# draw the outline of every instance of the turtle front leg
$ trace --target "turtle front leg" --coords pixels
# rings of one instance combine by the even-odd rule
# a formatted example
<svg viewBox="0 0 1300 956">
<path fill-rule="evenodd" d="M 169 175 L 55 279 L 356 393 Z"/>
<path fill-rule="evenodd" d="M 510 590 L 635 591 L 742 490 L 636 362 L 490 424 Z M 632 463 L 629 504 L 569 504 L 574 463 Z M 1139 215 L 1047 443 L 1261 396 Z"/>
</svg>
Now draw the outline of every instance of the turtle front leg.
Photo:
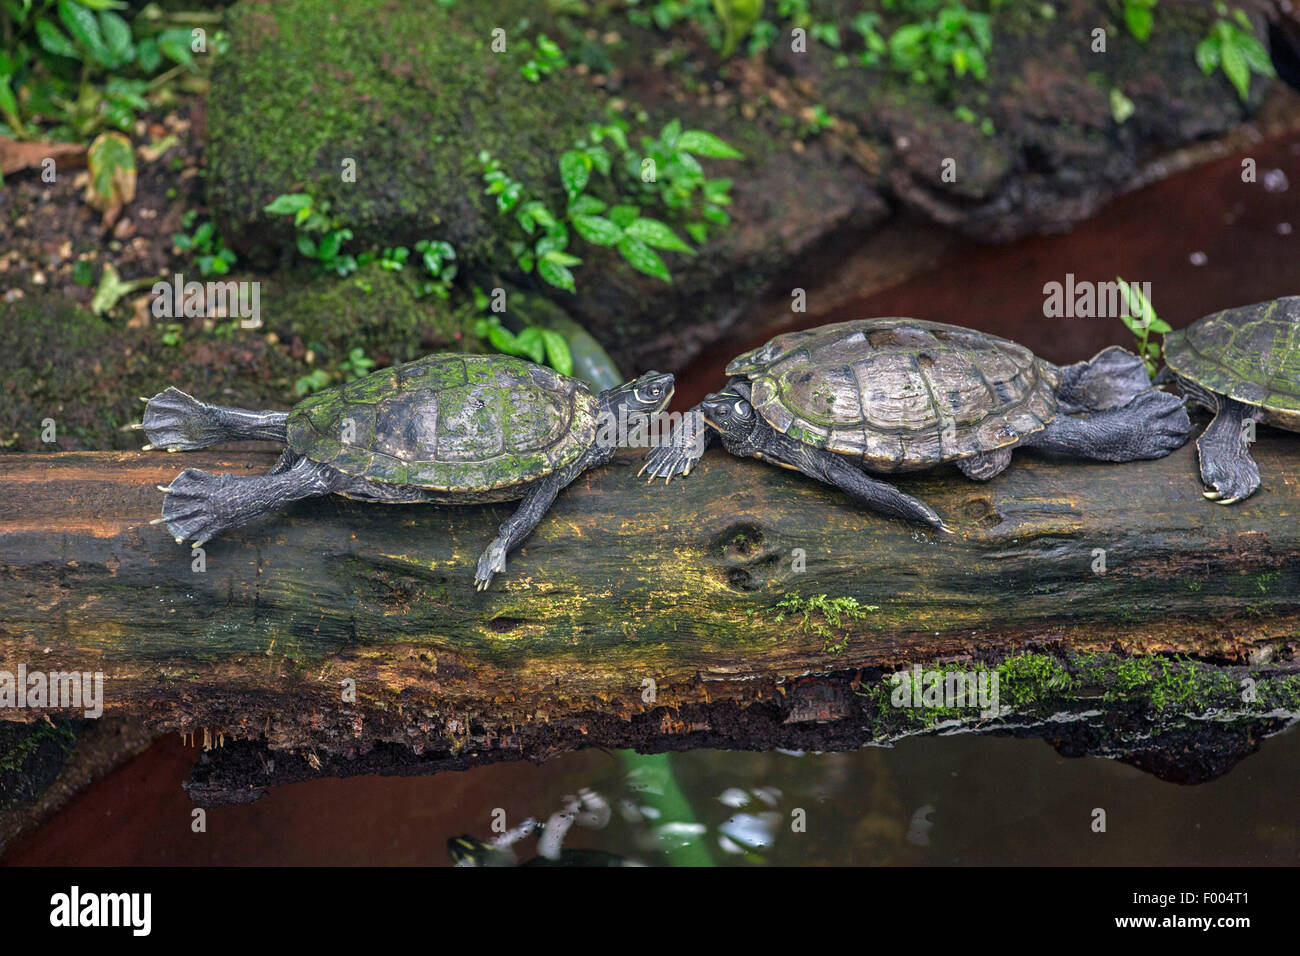
<svg viewBox="0 0 1300 956">
<path fill-rule="evenodd" d="M 347 478 L 328 466 L 300 458 L 293 466 L 279 473 L 252 476 L 216 475 L 196 469 L 186 469 L 167 486 L 159 486 L 165 493 L 162 516 L 151 523 L 163 523 L 178 544 L 190 539 L 196 548 L 219 534 L 279 510 L 296 500 L 330 494 L 346 482 Z"/>
<path fill-rule="evenodd" d="M 170 387 L 148 400 L 143 420 L 134 427 L 145 431 L 149 441 L 143 449 L 163 448 L 170 452 L 195 450 L 228 441 L 245 440 L 266 440 L 285 443 L 287 413 L 270 411 L 256 412 L 204 403 L 176 388 Z"/>
<path fill-rule="evenodd" d="M 1100 352 L 1088 361 L 1060 367 L 1061 382 L 1056 394 L 1065 414 L 1121 408 L 1152 386 L 1144 361 L 1132 352 L 1117 346 L 1112 346 Z"/>
<path fill-rule="evenodd" d="M 1041 431 L 1026 438 L 1022 444 L 1054 454 L 1115 462 L 1122 462 L 1163 457 L 1185 444 L 1191 433 L 1191 424 L 1183 402 L 1174 395 L 1149 388 L 1120 408 L 1109 409 L 1085 416 L 1059 415 Z"/>
<path fill-rule="evenodd" d="M 499 528 L 498 535 L 483 552 L 478 562 L 475 580 L 476 589 L 482 591 L 488 588 L 494 576 L 505 569 L 507 555 L 524 542 L 533 532 L 560 492 L 591 464 L 585 456 L 576 464 L 538 480 L 529 490 L 515 511 Z"/>
<path fill-rule="evenodd" d="M 1257 420 L 1259 409 L 1219 395 L 1217 415 L 1196 442 L 1202 480 L 1209 490 L 1203 492 L 1205 497 L 1222 505 L 1228 505 L 1249 497 L 1259 488 L 1261 481 L 1259 470 L 1250 453 L 1247 439 L 1249 426 Z"/>
<path fill-rule="evenodd" d="M 698 406 L 686 412 L 677 426 L 673 428 L 668 443 L 651 450 L 638 474 L 649 472 L 649 481 L 663 477 L 666 484 L 674 477 L 688 475 L 701 458 L 709 445 L 715 441 L 716 437 L 706 424 L 703 413 Z"/>
</svg>

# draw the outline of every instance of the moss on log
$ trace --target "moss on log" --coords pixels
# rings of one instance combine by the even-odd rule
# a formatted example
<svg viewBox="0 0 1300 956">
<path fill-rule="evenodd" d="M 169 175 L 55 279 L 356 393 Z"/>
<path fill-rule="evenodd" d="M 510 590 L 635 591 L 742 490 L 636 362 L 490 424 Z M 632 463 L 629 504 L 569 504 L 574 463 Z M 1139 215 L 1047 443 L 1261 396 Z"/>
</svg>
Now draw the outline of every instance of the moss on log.
<svg viewBox="0 0 1300 956">
<path fill-rule="evenodd" d="M 300 503 L 283 515 L 208 543 L 204 571 L 151 520 L 160 509 L 157 489 L 185 465 L 238 474 L 266 470 L 272 454 L 81 453 L 0 457 L 0 650 L 7 667 L 105 672 L 105 714 L 143 717 L 153 730 L 213 733 L 298 752 L 304 772 L 456 766 L 512 757 L 538 758 L 583 745 L 669 749 L 694 746 L 845 747 L 934 728 L 933 720 L 899 724 L 876 694 L 885 674 L 922 661 L 1000 661 L 1040 651 L 1078 669 L 1093 655 L 1179 655 L 1274 685 L 1240 710 L 1275 730 L 1296 709 L 1295 653 L 1300 637 L 1300 484 L 1295 475 L 1296 436 L 1263 430 L 1254 451 L 1266 481 L 1254 499 L 1227 509 L 1203 500 L 1191 446 L 1161 461 L 1121 465 L 1060 463 L 1026 453 L 990 484 L 976 484 L 945 468 L 899 482 L 934 506 L 957 533 L 949 537 L 864 512 L 803 476 L 712 452 L 685 481 L 648 487 L 635 478 L 636 457 L 626 453 L 572 485 L 486 594 L 472 590 L 473 564 L 509 507 L 379 506 L 334 498 Z M 1158 713 L 1153 681 L 1133 683 L 1130 673 L 1123 701 Z M 1206 713 L 1224 702 L 1188 690 L 1187 712 Z M 1072 689 L 1081 710 L 1096 705 L 1081 679 Z M 3 719 L 32 719 L 30 710 L 5 710 Z M 229 780 L 212 791 L 229 800 Z"/>
</svg>

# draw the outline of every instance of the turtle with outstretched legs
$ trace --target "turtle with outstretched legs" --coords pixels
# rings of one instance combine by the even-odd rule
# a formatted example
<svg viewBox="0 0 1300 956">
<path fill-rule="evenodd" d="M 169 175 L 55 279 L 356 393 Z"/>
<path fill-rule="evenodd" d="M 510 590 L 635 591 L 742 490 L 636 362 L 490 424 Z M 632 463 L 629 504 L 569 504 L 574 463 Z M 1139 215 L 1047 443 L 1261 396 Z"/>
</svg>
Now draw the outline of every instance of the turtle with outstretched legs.
<svg viewBox="0 0 1300 956">
<path fill-rule="evenodd" d="M 1167 368 L 1185 396 L 1215 413 L 1212 421 L 1196 442 L 1205 497 L 1227 506 L 1253 495 L 1261 485 L 1261 475 L 1249 449 L 1257 423 L 1291 431 L 1300 431 L 1300 296 L 1284 298 L 1226 310 L 1201 318 L 1187 328 L 1167 334 L 1162 347 Z"/>
<path fill-rule="evenodd" d="M 688 473 L 715 439 L 733 455 L 756 458 L 799 471 L 839 489 L 866 508 L 948 530 L 930 506 L 871 475 L 914 471 L 950 461 L 972 480 L 988 481 L 1008 466 L 1014 448 L 1031 447 L 1055 454 L 1115 462 L 1162 457 L 1187 442 L 1191 424 L 1179 398 L 1153 388 L 1141 358 L 1114 346 L 1088 361 L 1057 368 L 1014 342 L 968 329 L 907 318 L 880 318 L 841 323 L 782 335 L 728 364 L 729 385 L 686 413 L 666 444 L 651 451 L 642 472 L 667 480 Z"/>
<path fill-rule="evenodd" d="M 230 441 L 257 439 L 283 443 L 286 448 L 274 468 L 265 475 L 237 476 L 186 469 L 166 487 L 161 519 L 178 543 L 191 540 L 195 545 L 305 498 L 334 494 L 370 502 L 458 504 L 523 500 L 479 559 L 475 584 L 482 591 L 505 566 L 507 555 L 530 535 L 561 490 L 588 469 L 608 462 L 622 437 L 617 424 L 662 411 L 673 393 L 673 376 L 654 372 L 596 395 L 580 381 L 513 357 L 438 353 L 310 396 L 288 412 L 252 411 L 209 405 L 171 387 L 150 399 L 141 424 L 151 447 L 183 452 Z"/>
</svg>

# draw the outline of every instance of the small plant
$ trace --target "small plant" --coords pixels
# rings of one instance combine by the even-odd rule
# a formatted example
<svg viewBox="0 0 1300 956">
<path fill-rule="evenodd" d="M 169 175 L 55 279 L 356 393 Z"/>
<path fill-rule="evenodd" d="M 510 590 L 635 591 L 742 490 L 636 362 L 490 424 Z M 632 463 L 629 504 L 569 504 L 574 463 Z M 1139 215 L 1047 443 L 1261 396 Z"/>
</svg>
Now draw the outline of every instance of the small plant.
<svg viewBox="0 0 1300 956">
<path fill-rule="evenodd" d="M 947 83 L 950 71 L 959 80 L 968 74 L 981 81 L 987 78 L 986 54 L 991 50 L 992 42 L 989 14 L 970 11 L 960 2 L 949 2 L 933 15 L 920 21 L 899 27 L 889 38 L 888 45 L 891 61 L 895 69 L 910 76 L 916 82 L 941 86 Z"/>
<path fill-rule="evenodd" d="M 716 136 L 700 130 L 683 130 L 677 120 L 666 125 L 657 138 L 642 138 L 643 153 L 632 150 L 628 144 L 625 125 L 619 121 L 589 126 L 588 136 L 560 155 L 557 166 L 566 199 L 564 215 L 555 214 L 504 169 L 500 161 L 485 151 L 479 154 L 486 194 L 494 196 L 499 213 L 512 213 L 529 239 L 511 244 L 516 263 L 526 274 L 535 271 L 545 283 L 574 293 L 573 268 L 583 261 L 568 250 L 572 232 L 593 245 L 615 248 L 634 269 L 671 283 L 671 275 L 658 250 L 694 255 L 694 249 L 663 220 L 641 214 L 644 205 L 659 205 L 678 218 L 686 218 L 685 229 L 697 243 L 706 241 L 711 227 L 726 226 L 730 221 L 724 207 L 730 203 L 731 179 L 707 179 L 696 156 L 733 159 L 742 155 Z M 606 178 L 618 194 L 612 203 L 588 192 L 594 173 Z"/>
<path fill-rule="evenodd" d="M 327 201 L 316 202 L 308 193 L 281 194 L 263 209 L 267 213 L 292 216 L 297 233 L 296 242 L 300 254 L 315 261 L 322 269 L 344 276 L 356 271 L 359 265 L 357 257 L 344 251 L 343 245 L 353 238 L 353 232 L 329 217 L 329 205 Z"/>
<path fill-rule="evenodd" d="M 1149 376 L 1154 377 L 1161 354 L 1161 347 L 1159 343 L 1148 341 L 1152 331 L 1163 335 L 1173 330 L 1167 322 L 1158 317 L 1152 305 L 1139 287 L 1131 285 L 1121 278 L 1116 277 L 1125 303 L 1119 318 L 1135 336 L 1138 354 L 1142 357 L 1146 365 Z"/>
<path fill-rule="evenodd" d="M 450 296 L 451 283 L 457 273 L 456 254 L 452 245 L 446 241 L 436 240 L 420 240 L 415 245 L 415 250 L 420 256 L 420 260 L 429 278 L 421 280 L 419 291 L 424 295 L 434 295 L 445 300 Z"/>
<path fill-rule="evenodd" d="M 1234 10 L 1230 16 L 1225 3 L 1219 2 L 1214 5 L 1218 18 L 1212 26 L 1209 35 L 1198 44 L 1195 52 L 1196 62 L 1203 73 L 1208 76 L 1220 67 L 1236 90 L 1243 103 L 1248 99 L 1252 72 L 1268 77 L 1277 76 L 1269 54 L 1256 36 L 1249 17 L 1240 9 Z"/>
<path fill-rule="evenodd" d="M 327 370 L 318 367 L 313 369 L 307 374 L 297 379 L 295 383 L 295 391 L 298 396 L 302 397 L 328 387 L 332 384 L 332 378 Z"/>
<path fill-rule="evenodd" d="M 348 355 L 340 364 L 340 373 L 346 381 L 353 381 L 361 378 L 370 373 L 376 365 L 375 361 L 366 356 L 363 349 L 359 347 L 354 347 L 349 351 Z"/>
<path fill-rule="evenodd" d="M 485 339 L 499 352 L 528 359 L 538 364 L 547 364 L 561 374 L 568 376 L 573 374 L 573 365 L 571 353 L 564 337 L 554 330 L 529 325 L 517 334 L 504 327 L 496 314 L 476 321 L 475 332 L 481 339 Z"/>
<path fill-rule="evenodd" d="M 195 257 L 202 276 L 219 275 L 227 274 L 237 260 L 235 252 L 226 247 L 222 238 L 216 231 L 213 222 L 204 222 L 196 228 L 192 234 L 180 233 L 174 234 L 172 238 L 174 248 L 179 251 L 192 253 Z M 196 214 L 194 210 L 188 210 L 182 218 L 182 227 L 188 230 L 192 227 Z"/>
<path fill-rule="evenodd" d="M 802 614 L 800 628 L 805 632 L 810 631 L 825 640 L 823 650 L 834 653 L 844 652 L 848 644 L 848 634 L 836 634 L 849 620 L 862 620 L 871 612 L 879 611 L 879 607 L 875 605 L 861 605 L 855 598 L 847 596 L 830 599 L 824 593 L 805 599 L 790 591 L 776 605 L 778 612 L 775 619 L 779 624 L 788 615 Z"/>
<path fill-rule="evenodd" d="M 135 121 L 137 111 L 149 108 L 146 97 L 183 71 L 194 69 L 190 29 L 168 25 L 167 16 L 151 5 L 128 22 L 118 11 L 128 6 L 116 0 L 6 0 L 0 4 L 0 134 L 30 139 L 38 134 L 54 139 L 86 139 L 104 127 L 127 131 Z M 214 34 L 212 48 L 221 49 L 227 40 Z M 167 60 L 175 65 L 159 73 Z"/>
<path fill-rule="evenodd" d="M 548 76 L 556 70 L 567 66 L 568 62 L 564 51 L 544 34 L 539 34 L 532 46 L 532 54 L 521 67 L 521 74 L 532 83 L 539 83 L 543 76 Z M 528 40 L 523 43 L 528 47 Z"/>
<path fill-rule="evenodd" d="M 1152 31 L 1154 19 L 1154 10 L 1159 0 L 1122 0 L 1121 5 L 1125 23 L 1130 33 L 1141 42 L 1145 43 L 1149 38 Z"/>
</svg>

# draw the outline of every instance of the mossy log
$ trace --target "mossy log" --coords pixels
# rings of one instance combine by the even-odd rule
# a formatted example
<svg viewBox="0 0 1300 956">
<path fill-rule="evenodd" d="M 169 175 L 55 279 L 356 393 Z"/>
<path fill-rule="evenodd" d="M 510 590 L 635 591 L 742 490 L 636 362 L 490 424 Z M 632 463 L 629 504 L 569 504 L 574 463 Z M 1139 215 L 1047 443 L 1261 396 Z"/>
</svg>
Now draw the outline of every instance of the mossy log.
<svg viewBox="0 0 1300 956">
<path fill-rule="evenodd" d="M 1295 651 L 1300 643 L 1300 437 L 1263 429 L 1254 451 L 1265 480 L 1257 496 L 1227 508 L 1203 499 L 1191 445 L 1164 460 L 1121 465 L 1057 462 L 1026 452 L 992 482 L 977 485 L 947 467 L 899 481 L 932 504 L 956 533 L 944 535 L 865 512 L 806 477 L 712 451 L 686 480 L 649 486 L 634 476 L 639 458 L 627 452 L 571 485 L 488 592 L 473 590 L 474 563 L 510 506 L 383 506 L 334 498 L 303 502 L 277 517 L 208 543 L 200 572 L 194 555 L 155 525 L 163 485 L 184 465 L 241 474 L 269 469 L 272 453 L 77 453 L 0 456 L 0 656 L 7 670 L 104 672 L 106 715 L 143 718 L 152 730 L 203 734 L 263 748 L 247 775 L 281 779 L 318 772 L 421 772 L 515 757 L 537 758 L 586 745 L 664 750 L 700 746 L 845 748 L 907 731 L 883 716 L 874 693 L 887 673 L 924 661 L 995 661 L 1030 650 L 1058 656 L 1104 654 L 1150 661 L 1181 654 L 1227 673 L 1283 679 L 1267 708 L 1271 731 L 1296 703 Z M 226 775 L 205 794 L 218 801 L 258 785 Z M 264 750 L 297 752 L 271 775 Z M 36 719 L 37 711 L 4 709 L 0 719 Z"/>
</svg>

